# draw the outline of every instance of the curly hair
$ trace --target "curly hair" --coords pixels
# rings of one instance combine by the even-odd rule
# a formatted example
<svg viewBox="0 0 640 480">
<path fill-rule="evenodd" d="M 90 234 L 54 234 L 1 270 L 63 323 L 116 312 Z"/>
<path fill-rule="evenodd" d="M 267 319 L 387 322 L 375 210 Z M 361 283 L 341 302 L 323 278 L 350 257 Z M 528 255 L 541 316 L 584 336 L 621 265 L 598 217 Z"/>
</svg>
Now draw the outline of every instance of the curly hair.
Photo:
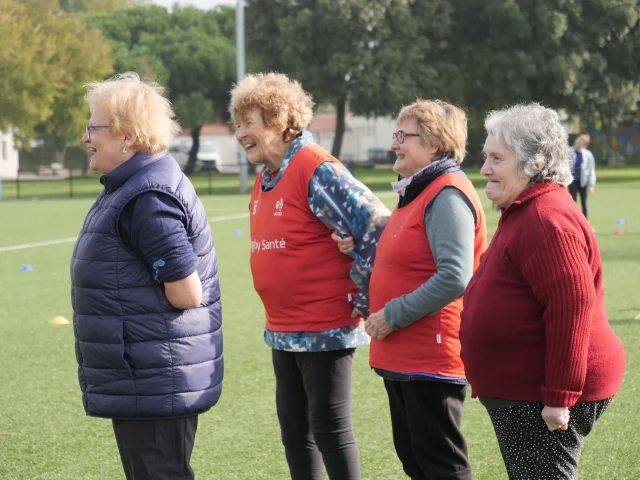
<svg viewBox="0 0 640 480">
<path fill-rule="evenodd" d="M 489 112 L 485 120 L 485 128 L 488 134 L 504 141 L 509 148 L 516 152 L 518 160 L 519 173 L 531 179 L 531 183 L 537 183 L 545 180 L 549 180 L 564 186 L 569 185 L 573 179 L 570 166 L 568 151 L 568 133 L 561 123 L 556 111 L 536 103 L 516 105 L 506 109 Z"/>
<path fill-rule="evenodd" d="M 408 119 L 415 119 L 418 124 L 418 132 L 423 142 L 427 145 L 438 148 L 436 158 L 450 158 L 460 165 L 466 156 L 467 128 L 467 120 L 465 112 L 457 107 L 441 100 L 423 100 L 418 98 L 414 103 L 403 107 L 398 115 L 397 125 Z"/>
<path fill-rule="evenodd" d="M 274 73 L 248 75 L 231 89 L 231 98 L 229 110 L 233 124 L 237 125 L 244 114 L 257 107 L 261 110 L 266 126 L 284 130 L 289 129 L 293 138 L 309 126 L 313 115 L 313 109 L 314 103 L 311 95 L 304 91 L 301 85 L 298 81 L 290 79 L 284 74 Z"/>
<path fill-rule="evenodd" d="M 134 136 L 135 140 L 131 146 L 132 150 L 155 154 L 168 149 L 171 141 L 180 130 L 178 123 L 174 120 L 175 116 L 170 102 L 163 96 L 164 90 L 158 83 L 150 81 L 142 81 L 136 72 L 128 72 L 116 75 L 105 81 L 88 83 L 84 85 L 88 90 L 84 97 L 91 109 L 99 107 L 105 110 L 111 133 L 118 134 L 129 132 Z"/>
</svg>

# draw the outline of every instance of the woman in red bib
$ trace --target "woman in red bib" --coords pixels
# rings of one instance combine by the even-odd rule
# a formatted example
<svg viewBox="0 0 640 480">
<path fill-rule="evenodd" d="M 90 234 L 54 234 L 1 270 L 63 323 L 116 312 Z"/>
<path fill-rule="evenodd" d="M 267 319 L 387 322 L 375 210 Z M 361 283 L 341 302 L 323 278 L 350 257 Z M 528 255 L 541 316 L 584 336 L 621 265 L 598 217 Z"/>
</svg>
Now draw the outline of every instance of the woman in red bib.
<svg viewBox="0 0 640 480">
<path fill-rule="evenodd" d="M 246 152 L 251 163 L 264 165 L 254 184 L 250 205 L 251 251 L 250 263 L 255 287 L 264 305 L 266 314 L 265 342 L 271 347 L 276 383 L 276 406 L 287 460 L 292 480 L 322 480 L 325 466 L 331 480 L 360 480 L 359 456 L 351 421 L 351 369 L 355 348 L 370 343 L 361 317 L 369 314 L 369 279 L 378 239 L 389 216 L 387 208 L 335 158 L 315 142 L 307 129 L 312 117 L 313 101 L 297 82 L 289 80 L 284 74 L 248 75 L 233 89 L 230 108 L 231 117 L 236 126 L 236 138 Z M 339 253 L 331 237 L 333 231 L 345 236 L 353 236 L 356 247 L 350 258 Z"/>
<path fill-rule="evenodd" d="M 467 134 L 466 115 L 459 108 L 441 101 L 418 101 L 402 109 L 398 117 L 392 147 L 398 157 L 393 168 L 402 178 L 392 186 L 401 197 L 380 239 L 371 279 L 371 315 L 366 322 L 367 333 L 371 334 L 370 364 L 383 379 L 389 398 L 394 444 L 406 474 L 413 479 L 472 479 L 465 440 L 460 429 L 467 382 L 460 354 L 459 328 L 462 305 L 461 296 L 486 246 L 486 231 L 484 213 L 476 191 L 459 167 L 464 157 Z M 348 240 L 339 242 L 342 250 L 348 246 Z"/>
</svg>

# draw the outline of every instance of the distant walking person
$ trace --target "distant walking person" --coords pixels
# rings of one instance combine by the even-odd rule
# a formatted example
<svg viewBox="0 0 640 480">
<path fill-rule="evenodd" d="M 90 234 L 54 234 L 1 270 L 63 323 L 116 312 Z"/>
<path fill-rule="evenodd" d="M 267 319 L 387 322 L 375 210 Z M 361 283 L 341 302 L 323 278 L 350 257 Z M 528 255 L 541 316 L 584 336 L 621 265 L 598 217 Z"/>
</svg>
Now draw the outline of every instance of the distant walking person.
<svg viewBox="0 0 640 480">
<path fill-rule="evenodd" d="M 578 193 L 580 194 L 581 205 L 584 216 L 588 218 L 587 203 L 587 195 L 594 192 L 596 180 L 595 169 L 595 160 L 591 151 L 587 149 L 590 142 L 590 136 L 587 134 L 580 134 L 576 139 L 573 146 L 569 151 L 569 156 L 574 180 L 569 186 L 569 191 L 574 201 L 576 201 Z"/>
</svg>

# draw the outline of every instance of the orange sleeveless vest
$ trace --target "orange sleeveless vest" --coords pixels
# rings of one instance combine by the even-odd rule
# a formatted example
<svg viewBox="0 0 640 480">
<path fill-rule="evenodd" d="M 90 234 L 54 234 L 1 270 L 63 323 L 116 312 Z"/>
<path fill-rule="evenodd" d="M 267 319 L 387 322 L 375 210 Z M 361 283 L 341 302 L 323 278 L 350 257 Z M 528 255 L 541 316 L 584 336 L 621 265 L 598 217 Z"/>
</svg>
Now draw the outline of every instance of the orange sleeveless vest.
<svg viewBox="0 0 640 480">
<path fill-rule="evenodd" d="M 443 188 L 450 186 L 457 188 L 469 199 L 475 210 L 476 221 L 474 247 L 474 272 L 478 266 L 480 257 L 486 248 L 486 227 L 484 213 L 480 200 L 472 184 L 466 177 L 456 174 L 444 174 L 429 184 L 421 194 L 408 205 L 394 210 L 379 241 L 370 282 L 370 309 L 372 313 L 382 310 L 387 302 L 402 295 L 413 292 L 437 272 L 436 264 L 429 246 L 424 219 L 425 208 Z M 393 332 L 382 341 L 372 340 L 370 351 L 370 366 L 398 373 L 425 373 L 464 379 L 464 367 L 461 359 L 459 333 L 463 298 L 458 298 L 437 313 L 424 317 L 407 327 Z"/>
<path fill-rule="evenodd" d="M 253 188 L 250 206 L 251 253 L 250 262 L 255 288 L 265 306 L 268 330 L 279 332 L 320 332 L 357 323 L 361 318 L 351 318 L 352 302 L 358 291 L 350 276 L 353 259 L 349 256 L 341 254 L 331 236 L 332 231 L 323 224 L 310 209 L 308 199 L 308 189 L 310 180 L 317 167 L 324 162 L 339 162 L 319 145 L 309 145 L 296 153 L 276 186 L 267 192 L 262 191 L 262 174 L 258 175 Z"/>
</svg>

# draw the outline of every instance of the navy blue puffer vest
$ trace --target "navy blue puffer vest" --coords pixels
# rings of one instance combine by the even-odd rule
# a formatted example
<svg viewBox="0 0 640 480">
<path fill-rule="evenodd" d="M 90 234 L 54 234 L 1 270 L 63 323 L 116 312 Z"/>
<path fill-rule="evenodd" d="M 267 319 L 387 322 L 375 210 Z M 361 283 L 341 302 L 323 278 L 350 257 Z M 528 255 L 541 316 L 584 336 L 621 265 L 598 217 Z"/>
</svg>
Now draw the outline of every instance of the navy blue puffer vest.
<svg viewBox="0 0 640 480">
<path fill-rule="evenodd" d="M 145 419 L 180 417 L 204 412 L 216 404 L 221 394 L 223 369 L 220 290 L 213 239 L 205 210 L 192 185 L 170 154 L 162 153 L 141 163 L 142 167 L 115 188 L 104 188 L 89 212 L 75 245 L 71 266 L 73 319 L 79 378 L 86 415 L 123 419 Z M 118 234 L 118 218 L 126 204 L 136 196 L 147 191 L 161 191 L 175 197 L 184 208 L 188 221 L 186 226 L 189 239 L 198 258 L 197 271 L 202 283 L 203 295 L 200 307 L 187 310 L 177 310 L 167 301 L 162 284 L 156 282 L 146 262 L 124 246 Z M 128 161 L 133 162 L 146 154 L 138 154 Z"/>
</svg>

